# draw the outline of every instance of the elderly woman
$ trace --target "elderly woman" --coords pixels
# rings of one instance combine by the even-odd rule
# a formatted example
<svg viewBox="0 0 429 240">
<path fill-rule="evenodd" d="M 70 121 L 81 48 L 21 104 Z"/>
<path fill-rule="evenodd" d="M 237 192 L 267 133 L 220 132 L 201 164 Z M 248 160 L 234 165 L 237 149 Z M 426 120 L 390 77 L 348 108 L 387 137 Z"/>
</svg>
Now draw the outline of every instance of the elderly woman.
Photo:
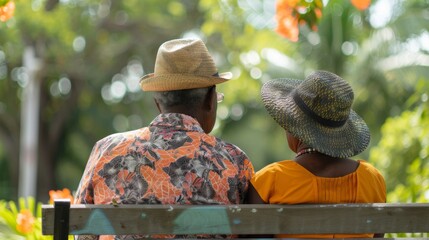
<svg viewBox="0 0 429 240">
<path fill-rule="evenodd" d="M 350 158 L 364 151 L 370 140 L 369 130 L 365 122 L 351 108 L 354 96 L 353 92 L 349 84 L 337 75 L 324 71 L 318 71 L 307 77 L 304 81 L 289 79 L 277 79 L 265 83 L 261 90 L 262 100 L 268 112 L 281 127 L 285 130 L 288 146 L 296 154 L 294 159 L 275 162 L 258 171 L 252 179 L 247 203 L 288 204 L 343 203 L 382 203 L 386 201 L 386 191 L 384 179 L 378 170 L 364 160 L 354 160 Z M 285 238 L 320 238 L 373 237 L 374 234 L 357 235 L 345 234 L 293 235 L 286 233 L 276 237 Z"/>
</svg>

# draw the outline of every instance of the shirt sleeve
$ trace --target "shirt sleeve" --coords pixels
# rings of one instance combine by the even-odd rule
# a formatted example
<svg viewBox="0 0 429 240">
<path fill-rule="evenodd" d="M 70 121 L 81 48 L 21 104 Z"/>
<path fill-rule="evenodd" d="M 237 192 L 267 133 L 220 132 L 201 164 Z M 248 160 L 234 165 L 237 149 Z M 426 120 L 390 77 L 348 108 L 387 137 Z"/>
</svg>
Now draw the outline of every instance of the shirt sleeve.
<svg viewBox="0 0 429 240">
<path fill-rule="evenodd" d="M 381 173 L 377 170 L 377 176 L 378 182 L 380 186 L 381 190 L 380 196 L 381 196 L 380 202 L 386 203 L 387 201 L 386 193 L 387 195 L 387 193 L 385 180 Z"/>
<path fill-rule="evenodd" d="M 247 193 L 249 186 L 250 179 L 253 177 L 254 173 L 254 168 L 252 163 L 247 156 L 244 151 L 243 151 L 238 147 L 232 144 L 226 144 L 225 147 L 234 160 L 238 169 L 238 174 L 237 178 L 238 184 L 239 199 L 239 203 L 244 203 L 245 197 Z"/>
<path fill-rule="evenodd" d="M 363 160 L 359 160 L 360 164 L 364 166 L 365 171 L 362 172 L 363 174 L 361 179 L 362 183 L 360 186 L 362 193 L 361 195 L 365 198 L 365 202 L 369 202 L 384 203 L 386 202 L 386 184 L 383 176 L 380 171 L 371 164 Z"/>
<path fill-rule="evenodd" d="M 93 177 L 94 171 L 98 158 L 99 147 L 99 143 L 97 143 L 93 148 L 88 160 L 88 161 L 81 179 L 78 188 L 76 192 L 75 197 L 74 203 L 77 204 L 93 204 L 94 202 L 94 193 L 92 177 Z"/>
<path fill-rule="evenodd" d="M 241 194 L 240 203 L 244 203 L 245 198 L 247 194 L 247 192 L 249 188 L 249 183 L 254 174 L 254 169 L 252 163 L 246 158 L 244 162 L 243 163 L 243 167 L 241 171 L 240 170 L 240 175 L 239 177 L 243 183 L 242 185 L 242 189 L 240 190 Z"/>
</svg>

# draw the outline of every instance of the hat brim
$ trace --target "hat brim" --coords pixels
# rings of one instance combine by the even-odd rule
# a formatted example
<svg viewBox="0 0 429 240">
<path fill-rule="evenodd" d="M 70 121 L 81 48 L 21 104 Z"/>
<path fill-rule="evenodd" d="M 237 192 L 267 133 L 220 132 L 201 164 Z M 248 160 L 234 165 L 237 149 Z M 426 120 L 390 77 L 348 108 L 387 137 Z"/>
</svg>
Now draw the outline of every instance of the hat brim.
<svg viewBox="0 0 429 240">
<path fill-rule="evenodd" d="M 211 86 L 225 82 L 232 78 L 232 73 L 228 72 L 224 72 L 226 73 L 221 73 L 217 76 L 202 76 L 187 74 L 166 74 L 160 75 L 148 74 L 141 78 L 140 82 L 140 86 L 143 91 L 169 91 L 189 89 L 202 88 Z"/>
<path fill-rule="evenodd" d="M 291 93 L 303 80 L 282 78 L 273 80 L 264 84 L 261 90 L 261 94 L 263 103 L 268 112 L 280 126 L 302 141 L 309 146 L 324 154 L 335 157 L 347 158 L 358 154 L 365 150 L 369 143 L 370 139 L 370 133 L 368 127 L 362 118 L 355 112 L 351 110 L 347 121 L 343 126 L 334 128 L 324 126 L 306 115 L 295 103 L 292 97 Z"/>
</svg>

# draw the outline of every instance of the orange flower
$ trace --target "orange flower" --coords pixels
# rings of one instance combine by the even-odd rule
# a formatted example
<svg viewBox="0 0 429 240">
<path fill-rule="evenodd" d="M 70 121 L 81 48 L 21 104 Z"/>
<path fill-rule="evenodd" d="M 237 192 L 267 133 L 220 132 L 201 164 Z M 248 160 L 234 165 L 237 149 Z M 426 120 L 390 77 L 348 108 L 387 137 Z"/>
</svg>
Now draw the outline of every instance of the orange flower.
<svg viewBox="0 0 429 240">
<path fill-rule="evenodd" d="M 27 209 L 22 209 L 18 215 L 17 216 L 16 222 L 17 222 L 16 228 L 18 232 L 25 234 L 31 233 L 33 231 L 33 227 L 35 222 L 35 219 L 31 212 Z"/>
<path fill-rule="evenodd" d="M 351 0 L 352 5 L 358 9 L 358 10 L 362 11 L 368 8 L 371 2 L 371 0 Z"/>
<path fill-rule="evenodd" d="M 296 18 L 292 15 L 294 7 L 298 4 L 298 0 L 278 0 L 276 6 L 276 13 L 277 25 L 276 32 L 285 37 L 295 42 L 298 41 L 299 30 L 298 25 L 298 18 Z"/>
<path fill-rule="evenodd" d="M 317 8 L 315 8 L 314 11 L 318 20 L 319 19 L 322 17 L 322 13 L 321 9 Z"/>
<path fill-rule="evenodd" d="M 276 4 L 277 9 L 281 8 L 285 9 L 286 8 L 293 8 L 298 4 L 299 0 L 278 0 Z"/>
<path fill-rule="evenodd" d="M 13 1 L 9 1 L 9 2 L 5 4 L 6 5 L 0 7 L 0 21 L 4 22 L 10 19 L 14 14 L 15 7 L 15 3 Z"/>
<path fill-rule="evenodd" d="M 292 10 L 297 5 L 295 4 L 292 5 L 288 3 L 290 2 L 286 0 L 278 0 L 276 4 L 276 13 L 277 17 L 281 16 L 290 15 L 292 14 Z"/>
<path fill-rule="evenodd" d="M 286 15 L 282 17 L 277 18 L 278 22 L 276 32 L 294 42 L 298 41 L 299 30 L 298 25 L 298 19 L 290 15 Z"/>
<path fill-rule="evenodd" d="M 53 204 L 55 199 L 70 199 L 70 202 L 73 203 L 73 196 L 71 194 L 70 190 L 66 188 L 62 189 L 64 190 L 60 190 L 54 191 L 56 190 L 50 190 L 49 193 L 50 199 L 49 203 L 52 204 Z"/>
</svg>

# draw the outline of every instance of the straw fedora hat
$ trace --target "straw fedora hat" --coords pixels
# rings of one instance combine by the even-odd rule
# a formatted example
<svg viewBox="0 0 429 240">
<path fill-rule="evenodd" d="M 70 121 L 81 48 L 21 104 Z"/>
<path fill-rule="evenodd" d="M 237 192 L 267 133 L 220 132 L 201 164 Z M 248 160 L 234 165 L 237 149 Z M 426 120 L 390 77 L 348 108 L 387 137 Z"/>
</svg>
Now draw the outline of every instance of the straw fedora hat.
<svg viewBox="0 0 429 240">
<path fill-rule="evenodd" d="M 143 76 L 140 81 L 140 86 L 143 91 L 168 91 L 188 89 L 209 87 L 229 80 L 232 75 L 231 73 L 223 73 L 219 74 L 214 62 L 205 45 L 202 40 L 196 39 L 176 39 L 165 42 L 161 45 L 158 51 L 155 62 L 154 73 Z"/>
<path fill-rule="evenodd" d="M 272 80 L 264 84 L 261 90 L 262 100 L 266 109 L 279 125 L 306 144 L 320 152 L 333 157 L 338 157 L 347 158 L 358 154 L 365 150 L 369 143 L 370 139 L 370 133 L 368 127 L 362 118 L 359 116 L 351 108 L 354 96 L 351 86 L 344 80 L 340 77 L 332 73 L 325 71 L 316 71 L 304 80 L 289 79 L 285 78 Z"/>
</svg>

